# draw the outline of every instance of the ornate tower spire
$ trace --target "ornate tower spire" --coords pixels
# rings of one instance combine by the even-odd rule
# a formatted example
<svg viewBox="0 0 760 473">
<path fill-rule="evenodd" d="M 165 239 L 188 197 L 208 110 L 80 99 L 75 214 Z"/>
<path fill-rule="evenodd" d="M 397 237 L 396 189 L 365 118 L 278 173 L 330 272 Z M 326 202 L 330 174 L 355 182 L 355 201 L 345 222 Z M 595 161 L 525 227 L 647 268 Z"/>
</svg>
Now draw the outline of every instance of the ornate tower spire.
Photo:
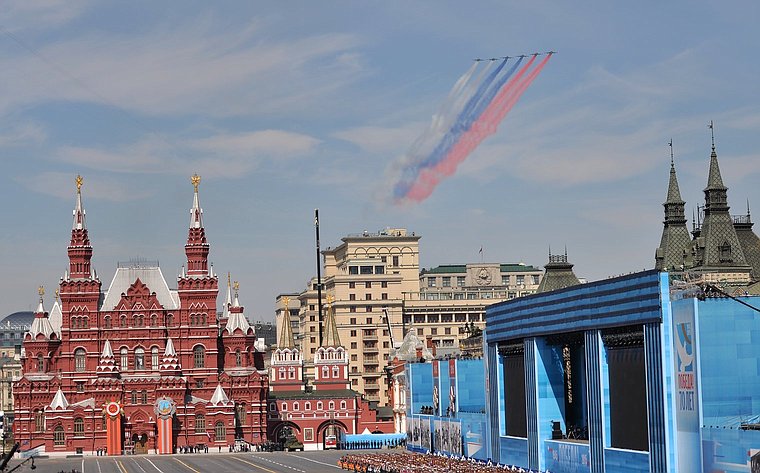
<svg viewBox="0 0 760 473">
<path fill-rule="evenodd" d="M 737 281 L 743 277 L 749 280 L 749 268 L 734 227 L 727 199 L 727 188 L 724 184 L 721 175 L 715 146 L 714 133 L 714 127 L 711 120 L 709 127 L 711 131 L 712 147 L 707 185 L 704 190 L 705 198 L 704 217 L 697 242 L 696 266 L 701 269 L 736 274 L 730 278 Z M 744 272 L 743 276 L 737 275 Z"/>
<path fill-rule="evenodd" d="M 202 210 L 199 203 L 199 196 L 198 189 L 201 179 L 199 175 L 195 174 L 190 178 L 194 188 L 193 206 L 190 210 L 190 222 L 187 242 L 185 246 L 185 250 L 187 258 L 187 276 L 191 277 L 196 276 L 208 276 L 208 261 L 209 245 L 206 239 L 205 232 L 202 221 Z"/>
<path fill-rule="evenodd" d="M 231 288 L 231 276 L 228 271 L 227 280 L 227 289 L 226 298 L 223 306 L 223 310 L 221 318 L 223 320 L 229 318 L 230 312 L 230 306 L 232 305 Z"/>
<path fill-rule="evenodd" d="M 167 338 L 166 346 L 162 361 L 159 368 L 163 376 L 164 375 L 177 375 L 181 370 L 181 366 L 171 338 Z"/>
<path fill-rule="evenodd" d="M 685 265 L 685 255 L 689 253 L 688 249 L 691 241 L 686 224 L 687 220 L 685 216 L 685 203 L 681 197 L 674 162 L 673 145 L 672 138 L 669 143 L 670 151 L 670 174 L 666 200 L 663 204 L 665 213 L 664 225 L 660 245 L 656 250 L 655 261 L 655 269 L 662 270 L 680 268 Z"/>
<path fill-rule="evenodd" d="M 322 347 L 340 347 L 341 344 L 337 327 L 333 305 L 334 299 L 332 295 L 327 295 L 327 319 L 325 322 L 325 330 Z"/>
<path fill-rule="evenodd" d="M 282 327 L 278 345 L 278 348 L 295 348 L 295 343 L 291 325 L 290 320 L 290 315 L 288 307 L 289 300 L 288 296 L 283 299 L 284 305 Z"/>
<path fill-rule="evenodd" d="M 69 273 L 69 277 L 73 279 L 91 279 L 91 267 L 92 249 L 89 239 L 85 221 L 85 211 L 82 204 L 81 189 L 83 183 L 83 179 L 79 174 L 75 180 L 77 189 L 76 202 L 73 212 L 73 222 L 70 243 L 68 247 L 68 253 L 70 264 Z"/>
</svg>

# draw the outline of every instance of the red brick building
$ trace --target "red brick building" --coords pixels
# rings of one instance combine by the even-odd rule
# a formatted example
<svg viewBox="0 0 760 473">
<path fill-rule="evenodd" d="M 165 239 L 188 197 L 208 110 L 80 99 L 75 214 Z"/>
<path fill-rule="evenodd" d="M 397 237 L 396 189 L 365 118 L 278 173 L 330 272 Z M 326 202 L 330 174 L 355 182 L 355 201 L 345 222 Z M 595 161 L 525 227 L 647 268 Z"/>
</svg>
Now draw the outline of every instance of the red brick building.
<svg viewBox="0 0 760 473">
<path fill-rule="evenodd" d="M 322 346 L 316 350 L 314 361 L 314 381 L 311 385 L 305 383 L 303 356 L 295 342 L 290 322 L 283 322 L 278 347 L 271 354 L 268 417 L 269 438 L 276 441 L 282 438 L 285 431 L 291 431 L 307 450 L 320 449 L 330 445 L 328 439 L 333 436 L 339 440 L 342 434 L 355 434 L 368 432 L 394 433 L 392 411 L 388 408 L 386 415 L 380 414 L 383 408 L 378 408 L 363 398 L 362 394 L 350 389 L 348 370 L 349 364 L 348 353 L 340 341 L 333 311 L 329 299 Z M 288 314 L 286 299 L 284 314 Z"/>
<path fill-rule="evenodd" d="M 13 434 L 24 450 L 43 446 L 47 452 L 90 452 L 105 448 L 115 455 L 126 449 L 167 453 L 181 446 L 201 445 L 226 447 L 238 437 L 255 444 L 267 439 L 266 398 L 269 386 L 263 358 L 263 349 L 238 302 L 237 289 L 233 300 L 229 287 L 222 317 L 217 317 L 218 278 L 208 264 L 209 245 L 203 225 L 198 193 L 199 176 L 193 176 L 194 194 L 185 253 L 188 261 L 171 289 L 156 262 L 137 261 L 119 265 L 109 285 L 105 289 L 91 265 L 92 252 L 81 194 L 82 179 L 77 177 L 76 202 L 68 252 L 69 268 L 60 280 L 59 294 L 49 314 L 44 310 L 42 292 L 33 324 L 23 340 L 23 377 L 14 384 L 16 414 Z"/>
</svg>

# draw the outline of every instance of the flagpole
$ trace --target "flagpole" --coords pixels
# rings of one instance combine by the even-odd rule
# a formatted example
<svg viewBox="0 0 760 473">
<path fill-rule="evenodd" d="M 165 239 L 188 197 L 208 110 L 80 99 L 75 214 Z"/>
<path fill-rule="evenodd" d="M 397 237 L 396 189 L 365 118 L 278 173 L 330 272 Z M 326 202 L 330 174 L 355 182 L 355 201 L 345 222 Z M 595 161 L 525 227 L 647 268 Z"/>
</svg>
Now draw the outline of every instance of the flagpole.
<svg viewBox="0 0 760 473">
<path fill-rule="evenodd" d="M 318 209 L 315 209 L 315 222 L 316 244 L 317 285 L 318 307 L 319 342 L 321 348 L 323 341 L 323 321 L 322 316 L 323 312 L 322 303 L 322 294 L 321 271 L 321 256 L 320 245 L 319 222 L 319 218 Z"/>
</svg>

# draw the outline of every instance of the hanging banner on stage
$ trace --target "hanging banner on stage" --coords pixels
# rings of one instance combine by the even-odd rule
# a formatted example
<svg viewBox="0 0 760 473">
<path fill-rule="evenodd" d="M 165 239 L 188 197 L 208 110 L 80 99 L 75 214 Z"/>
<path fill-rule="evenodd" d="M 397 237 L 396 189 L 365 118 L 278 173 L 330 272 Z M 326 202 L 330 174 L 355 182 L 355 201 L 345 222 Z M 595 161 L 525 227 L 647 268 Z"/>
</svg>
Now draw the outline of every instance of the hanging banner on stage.
<svg viewBox="0 0 760 473">
<path fill-rule="evenodd" d="M 106 426 L 106 451 L 108 455 L 122 455 L 122 438 L 121 423 L 123 411 L 119 403 L 115 401 L 112 401 L 104 405 L 103 410 L 103 414 Z"/>
</svg>

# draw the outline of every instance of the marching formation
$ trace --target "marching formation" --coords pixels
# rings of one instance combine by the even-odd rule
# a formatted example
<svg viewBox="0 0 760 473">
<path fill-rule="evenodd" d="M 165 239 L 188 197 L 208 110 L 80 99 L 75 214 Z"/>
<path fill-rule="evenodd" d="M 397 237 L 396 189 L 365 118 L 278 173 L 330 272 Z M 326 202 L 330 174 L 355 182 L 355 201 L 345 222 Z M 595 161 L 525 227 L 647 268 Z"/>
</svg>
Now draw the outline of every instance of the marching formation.
<svg viewBox="0 0 760 473">
<path fill-rule="evenodd" d="M 451 457 L 441 454 L 422 454 L 407 452 L 397 453 L 377 453 L 349 454 L 345 455 L 338 461 L 338 465 L 343 469 L 359 473 L 419 473 L 442 472 L 473 473 L 500 472 L 539 473 L 534 470 L 527 470 L 519 467 L 492 463 L 465 457 Z"/>
</svg>

